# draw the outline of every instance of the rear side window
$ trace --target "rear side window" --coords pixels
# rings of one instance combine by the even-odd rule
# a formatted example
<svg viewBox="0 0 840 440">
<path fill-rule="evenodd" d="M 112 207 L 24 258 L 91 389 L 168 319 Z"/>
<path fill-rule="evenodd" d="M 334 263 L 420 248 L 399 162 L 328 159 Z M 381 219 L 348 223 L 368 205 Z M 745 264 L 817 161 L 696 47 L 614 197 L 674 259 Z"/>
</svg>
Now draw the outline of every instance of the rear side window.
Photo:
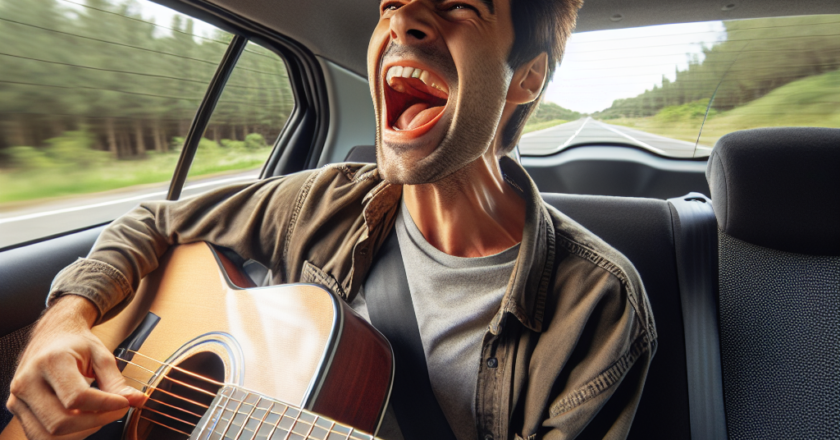
<svg viewBox="0 0 840 440">
<path fill-rule="evenodd" d="M 164 199 L 190 125 L 233 35 L 147 0 L 39 0 L 28 2 L 0 1 L 0 37 L 4 43 L 0 49 L 0 248 L 113 220 L 146 199 Z M 209 140 L 218 146 L 211 155 L 201 150 L 193 167 L 194 175 L 217 179 L 219 174 L 260 169 L 293 105 L 283 62 L 276 54 L 249 43 L 233 77 L 208 131 Z M 227 183 L 199 182 L 202 191 Z M 262 94 L 260 87 L 271 88 Z"/>
</svg>

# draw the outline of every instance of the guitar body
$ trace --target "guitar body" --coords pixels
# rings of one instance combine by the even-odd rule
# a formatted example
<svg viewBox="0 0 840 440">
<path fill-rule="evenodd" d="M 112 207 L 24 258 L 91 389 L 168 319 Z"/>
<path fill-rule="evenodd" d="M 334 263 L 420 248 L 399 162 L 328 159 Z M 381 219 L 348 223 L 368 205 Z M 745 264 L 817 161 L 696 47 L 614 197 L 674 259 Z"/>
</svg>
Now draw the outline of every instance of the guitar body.
<svg viewBox="0 0 840 440">
<path fill-rule="evenodd" d="M 235 385 L 370 433 L 376 433 L 388 401 L 393 375 L 393 357 L 387 340 L 343 302 L 322 286 L 301 284 L 257 288 L 228 260 L 204 242 L 174 247 L 163 257 L 159 268 L 143 280 L 136 296 L 128 307 L 114 318 L 94 328 L 93 332 L 120 358 L 129 359 L 122 374 L 152 386 L 145 393 L 166 403 L 156 406 L 146 403 L 158 413 L 146 409 L 132 410 L 123 430 L 125 439 L 185 438 L 182 434 L 172 437 L 174 429 L 189 432 L 197 417 L 189 418 L 173 406 L 201 415 L 202 407 L 181 402 L 189 400 L 206 405 L 214 398 L 190 390 L 189 386 L 216 392 L 222 383 Z M 175 369 L 170 365 L 176 365 L 217 382 L 216 386 Z M 135 351 L 120 349 L 130 335 L 135 336 Z M 0 439 L 24 438 L 6 435 L 21 430 L 11 424 Z M 142 322 L 145 329 L 138 342 L 136 329 Z M 178 376 L 183 386 L 170 379 L 165 375 Z"/>
</svg>

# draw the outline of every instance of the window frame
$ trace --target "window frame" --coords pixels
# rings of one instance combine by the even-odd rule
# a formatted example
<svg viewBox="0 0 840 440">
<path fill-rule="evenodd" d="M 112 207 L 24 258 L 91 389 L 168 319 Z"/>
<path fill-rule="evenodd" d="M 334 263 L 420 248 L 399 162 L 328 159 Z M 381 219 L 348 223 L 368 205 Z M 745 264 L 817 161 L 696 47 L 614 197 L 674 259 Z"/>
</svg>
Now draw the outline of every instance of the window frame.
<svg viewBox="0 0 840 440">
<path fill-rule="evenodd" d="M 294 99 L 293 109 L 275 142 L 272 150 L 260 173 L 260 179 L 315 168 L 326 141 L 329 124 L 329 105 L 324 75 L 314 54 L 304 46 L 277 32 L 222 8 L 197 0 L 152 0 L 162 5 L 213 25 L 235 36 L 232 40 L 214 76 L 190 126 L 179 161 L 170 184 L 168 200 L 177 200 L 183 188 L 199 142 L 226 83 L 235 67 L 241 53 L 250 41 L 276 53 L 285 63 Z"/>
</svg>

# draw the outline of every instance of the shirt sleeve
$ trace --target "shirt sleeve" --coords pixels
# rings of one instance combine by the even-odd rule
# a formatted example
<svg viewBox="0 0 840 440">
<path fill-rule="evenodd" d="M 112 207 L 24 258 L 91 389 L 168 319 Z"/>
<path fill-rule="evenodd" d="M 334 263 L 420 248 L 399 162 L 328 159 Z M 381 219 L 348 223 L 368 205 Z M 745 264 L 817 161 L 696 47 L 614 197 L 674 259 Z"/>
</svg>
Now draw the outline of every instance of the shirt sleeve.
<svg viewBox="0 0 840 440">
<path fill-rule="evenodd" d="M 624 439 L 628 434 L 638 407 L 648 370 L 656 348 L 656 332 L 644 290 L 632 266 L 629 270 L 580 270 L 577 275 L 573 273 L 566 274 L 561 293 L 573 306 L 562 309 L 567 318 L 563 326 L 550 326 L 541 340 L 549 335 L 550 346 L 562 343 L 573 335 L 577 335 L 575 346 L 566 362 L 561 365 L 545 361 L 562 372 L 553 379 L 555 392 L 549 392 L 549 408 L 542 421 L 539 438 L 550 439 Z"/>
<path fill-rule="evenodd" d="M 551 417 L 544 422 L 543 426 L 552 427 L 544 439 L 625 439 L 629 433 L 641 396 L 652 356 L 652 351 L 645 348 L 648 343 L 643 336 L 633 346 L 630 351 L 623 356 L 610 368 L 586 385 L 586 389 L 593 391 L 591 395 L 577 405 L 565 410 L 558 410 L 556 405 L 552 408 Z"/>
<path fill-rule="evenodd" d="M 159 259 L 171 245 L 203 241 L 230 248 L 244 258 L 256 260 L 272 269 L 279 267 L 284 245 L 285 231 L 292 218 L 299 192 L 313 172 L 303 172 L 287 176 L 264 180 L 251 184 L 232 185 L 179 201 L 145 201 L 132 211 L 116 220 L 105 229 L 97 240 L 87 258 L 80 259 L 60 272 L 53 281 L 47 301 L 48 306 L 61 296 L 68 294 L 80 295 L 91 300 L 99 310 L 100 322 L 109 319 L 125 307 L 132 299 L 141 279 L 158 267 Z"/>
</svg>

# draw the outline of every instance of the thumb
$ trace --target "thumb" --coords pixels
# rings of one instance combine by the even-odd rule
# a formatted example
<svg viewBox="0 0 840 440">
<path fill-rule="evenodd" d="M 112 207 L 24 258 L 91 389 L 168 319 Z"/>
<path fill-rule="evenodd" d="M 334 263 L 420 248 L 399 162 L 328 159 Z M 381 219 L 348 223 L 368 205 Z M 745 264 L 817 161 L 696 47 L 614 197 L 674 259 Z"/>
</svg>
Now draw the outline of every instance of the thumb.
<svg viewBox="0 0 840 440">
<path fill-rule="evenodd" d="M 125 397 L 128 401 L 130 406 L 141 406 L 145 401 L 146 397 L 143 393 L 129 385 L 117 366 L 115 357 L 103 347 L 97 347 L 92 354 L 92 365 L 100 390 Z"/>
</svg>

